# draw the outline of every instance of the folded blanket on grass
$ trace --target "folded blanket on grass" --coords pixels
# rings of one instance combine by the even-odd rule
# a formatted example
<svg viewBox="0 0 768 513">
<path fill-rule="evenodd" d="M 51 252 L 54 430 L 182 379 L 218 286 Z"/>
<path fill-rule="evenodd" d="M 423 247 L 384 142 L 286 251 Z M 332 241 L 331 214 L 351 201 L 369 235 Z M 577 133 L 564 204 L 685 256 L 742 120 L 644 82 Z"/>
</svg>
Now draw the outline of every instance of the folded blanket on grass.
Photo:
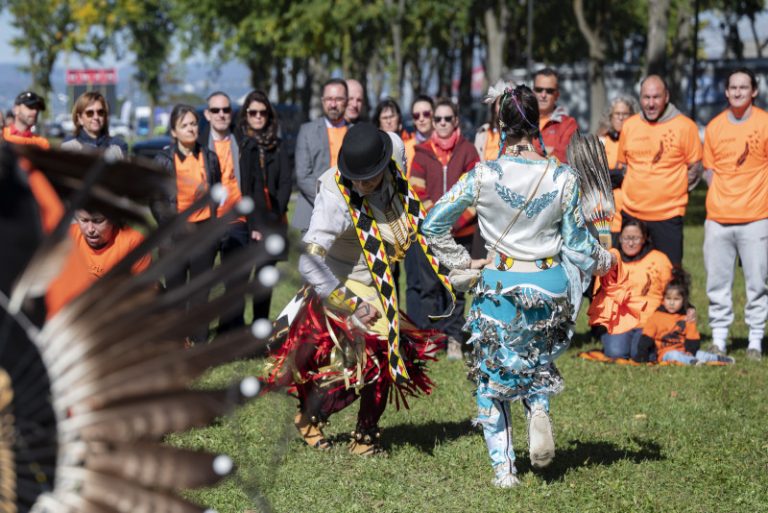
<svg viewBox="0 0 768 513">
<path fill-rule="evenodd" d="M 679 362 L 647 362 L 643 363 L 634 361 L 635 360 L 620 358 L 612 358 L 608 357 L 600 350 L 590 350 L 577 353 L 578 357 L 588 361 L 603 363 L 634 366 L 687 366 Z M 706 362 L 704 366 L 725 366 L 729 364 L 722 362 Z"/>
</svg>

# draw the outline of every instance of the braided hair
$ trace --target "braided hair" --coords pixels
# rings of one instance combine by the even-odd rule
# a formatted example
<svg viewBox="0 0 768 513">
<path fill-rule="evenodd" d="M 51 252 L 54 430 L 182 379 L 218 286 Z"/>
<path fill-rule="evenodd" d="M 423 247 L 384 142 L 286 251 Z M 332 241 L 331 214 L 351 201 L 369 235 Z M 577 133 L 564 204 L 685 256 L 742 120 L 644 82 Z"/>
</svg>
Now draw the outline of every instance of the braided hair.
<svg viewBox="0 0 768 513">
<path fill-rule="evenodd" d="M 519 139 L 524 137 L 530 139 L 539 138 L 543 150 L 544 146 L 539 129 L 539 113 L 538 102 L 532 90 L 524 85 L 518 85 L 513 89 L 507 88 L 501 96 L 499 112 L 499 125 L 502 142 L 501 152 L 503 153 L 507 138 Z"/>
</svg>

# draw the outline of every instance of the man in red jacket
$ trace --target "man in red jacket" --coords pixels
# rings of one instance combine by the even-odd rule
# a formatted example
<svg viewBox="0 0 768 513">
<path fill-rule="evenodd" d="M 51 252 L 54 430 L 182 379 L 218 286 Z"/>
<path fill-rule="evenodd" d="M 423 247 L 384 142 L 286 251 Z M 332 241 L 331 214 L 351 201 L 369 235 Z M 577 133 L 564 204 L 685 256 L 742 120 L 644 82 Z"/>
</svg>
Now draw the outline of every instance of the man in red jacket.
<svg viewBox="0 0 768 513">
<path fill-rule="evenodd" d="M 479 156 L 473 144 L 460 134 L 458 106 L 448 99 L 443 98 L 437 101 L 433 117 L 434 129 L 430 138 L 415 147 L 415 154 L 411 171 L 410 182 L 428 212 L 437 200 L 457 182 L 460 176 L 472 169 L 479 160 Z M 449 308 L 450 297 L 441 283 L 436 279 L 427 259 L 420 259 L 419 264 L 422 269 L 420 274 L 421 284 L 421 310 L 426 313 L 431 312 L 444 312 Z M 432 327 L 440 330 L 449 336 L 448 351 L 448 359 L 461 359 L 461 348 L 464 302 L 464 294 L 457 294 L 454 312 L 450 317 L 436 321 Z M 473 209 L 468 209 L 453 226 L 452 234 L 457 242 L 470 249 L 477 222 Z"/>
<path fill-rule="evenodd" d="M 550 68 L 543 68 L 535 73 L 533 90 L 538 101 L 540 116 L 540 131 L 543 139 L 547 154 L 556 156 L 562 162 L 567 163 L 566 150 L 571 138 L 578 128 L 576 120 L 572 117 L 568 116 L 565 108 L 556 104 L 559 98 L 559 80 L 557 72 Z M 539 141 L 535 141 L 536 148 L 541 150 Z"/>
</svg>

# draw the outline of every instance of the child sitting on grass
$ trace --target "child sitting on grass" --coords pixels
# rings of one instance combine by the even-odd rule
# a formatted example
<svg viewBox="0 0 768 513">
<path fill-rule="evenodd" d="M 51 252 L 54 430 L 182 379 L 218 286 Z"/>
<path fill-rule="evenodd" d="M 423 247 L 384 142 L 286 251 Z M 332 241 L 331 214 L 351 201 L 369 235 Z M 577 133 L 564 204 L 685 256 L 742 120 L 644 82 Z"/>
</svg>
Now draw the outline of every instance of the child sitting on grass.
<svg viewBox="0 0 768 513">
<path fill-rule="evenodd" d="M 732 364 L 736 361 L 731 357 L 714 354 L 700 350 L 700 336 L 697 330 L 695 322 L 687 320 L 686 312 L 690 308 L 689 297 L 689 275 L 681 268 L 677 267 L 672 270 L 672 277 L 665 289 L 662 303 L 648 320 L 643 330 L 639 345 L 639 360 L 647 362 L 654 348 L 657 355 L 657 362 L 677 362 L 684 365 L 703 365 L 709 362 L 717 362 L 725 364 Z"/>
</svg>

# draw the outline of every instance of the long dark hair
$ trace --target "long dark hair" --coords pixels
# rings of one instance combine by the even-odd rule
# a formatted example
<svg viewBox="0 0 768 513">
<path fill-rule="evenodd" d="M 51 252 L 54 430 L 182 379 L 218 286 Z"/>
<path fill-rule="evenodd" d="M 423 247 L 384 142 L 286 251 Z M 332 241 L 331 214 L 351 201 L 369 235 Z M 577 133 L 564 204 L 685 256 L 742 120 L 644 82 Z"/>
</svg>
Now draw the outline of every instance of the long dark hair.
<svg viewBox="0 0 768 513">
<path fill-rule="evenodd" d="M 670 290 L 675 290 L 679 292 L 683 299 L 682 311 L 684 312 L 693 306 L 690 304 L 690 276 L 681 266 L 674 266 L 672 270 L 672 277 L 665 287 L 664 292 L 664 296 Z"/>
<path fill-rule="evenodd" d="M 279 123 L 276 109 L 270 102 L 266 93 L 260 90 L 253 90 L 246 96 L 239 113 L 236 128 L 237 133 L 244 140 L 247 138 L 254 138 L 259 145 L 274 146 L 277 142 L 277 138 Z M 264 128 L 258 132 L 252 129 L 248 123 L 248 108 L 252 102 L 258 102 L 264 104 L 267 109 L 267 120 Z"/>
<path fill-rule="evenodd" d="M 624 252 L 620 243 L 618 249 L 623 261 L 633 261 L 641 259 L 649 252 L 654 249 L 654 245 L 646 223 L 636 218 L 629 218 L 624 220 L 619 237 L 621 237 L 625 228 L 632 226 L 636 226 L 640 231 L 645 241 L 639 253 L 632 257 L 628 257 Z"/>
</svg>

